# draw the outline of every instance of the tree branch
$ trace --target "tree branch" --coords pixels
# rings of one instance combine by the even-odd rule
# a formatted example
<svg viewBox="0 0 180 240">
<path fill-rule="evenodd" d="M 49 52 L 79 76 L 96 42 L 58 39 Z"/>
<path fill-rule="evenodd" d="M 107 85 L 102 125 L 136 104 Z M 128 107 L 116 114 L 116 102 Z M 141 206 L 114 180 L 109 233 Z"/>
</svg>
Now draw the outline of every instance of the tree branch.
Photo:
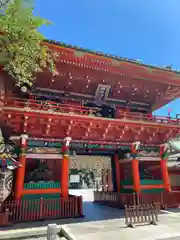
<svg viewBox="0 0 180 240">
<path fill-rule="evenodd" d="M 7 6 L 7 4 L 8 4 L 13 0 L 0 0 L 0 8 Z"/>
</svg>

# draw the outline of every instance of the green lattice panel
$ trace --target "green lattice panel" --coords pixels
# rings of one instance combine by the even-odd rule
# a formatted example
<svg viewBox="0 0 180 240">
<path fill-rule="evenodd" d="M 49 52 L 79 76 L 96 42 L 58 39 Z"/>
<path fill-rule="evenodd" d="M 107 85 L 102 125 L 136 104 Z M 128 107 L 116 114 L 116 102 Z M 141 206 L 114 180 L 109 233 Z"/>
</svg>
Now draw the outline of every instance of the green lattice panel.
<svg viewBox="0 0 180 240">
<path fill-rule="evenodd" d="M 56 188 L 60 188 L 60 182 L 40 182 L 36 183 L 25 183 L 24 185 L 24 189 L 43 189 Z"/>
<path fill-rule="evenodd" d="M 60 194 L 58 193 L 54 194 L 28 194 L 24 195 L 22 199 L 39 199 L 44 198 L 42 199 L 56 198 L 60 198 Z"/>
</svg>

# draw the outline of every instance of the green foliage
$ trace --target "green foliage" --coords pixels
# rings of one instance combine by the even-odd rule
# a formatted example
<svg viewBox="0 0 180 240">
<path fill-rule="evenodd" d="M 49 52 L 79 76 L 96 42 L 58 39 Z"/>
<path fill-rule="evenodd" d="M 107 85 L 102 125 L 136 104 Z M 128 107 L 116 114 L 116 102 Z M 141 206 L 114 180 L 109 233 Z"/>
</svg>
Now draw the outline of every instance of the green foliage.
<svg viewBox="0 0 180 240">
<path fill-rule="evenodd" d="M 180 134 L 179 133 L 176 137 L 176 140 L 180 140 Z"/>
<path fill-rule="evenodd" d="M 0 8 L 5 8 L 6 7 L 8 3 L 12 2 L 14 0 L 0 0 Z"/>
<path fill-rule="evenodd" d="M 54 62 L 58 54 L 54 52 L 47 47 L 42 45 L 44 37 L 37 29 L 43 25 L 48 25 L 51 23 L 45 19 L 33 15 L 34 5 L 32 0 L 15 0 L 9 3 L 8 3 L 6 7 L 4 5 L 0 10 L 0 52 L 0 63 L 4 65 L 4 70 L 13 78 L 16 86 L 21 86 L 25 83 L 29 86 L 31 86 L 35 80 L 36 73 L 41 72 L 45 68 L 50 70 L 55 75 L 56 71 Z"/>
</svg>

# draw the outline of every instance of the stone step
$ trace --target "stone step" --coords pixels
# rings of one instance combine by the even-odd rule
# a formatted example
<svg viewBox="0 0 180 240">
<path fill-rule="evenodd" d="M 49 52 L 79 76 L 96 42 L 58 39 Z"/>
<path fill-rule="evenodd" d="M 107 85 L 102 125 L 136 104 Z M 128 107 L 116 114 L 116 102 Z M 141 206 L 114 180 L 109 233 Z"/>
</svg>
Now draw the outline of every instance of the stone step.
<svg viewBox="0 0 180 240">
<path fill-rule="evenodd" d="M 23 240 L 47 240 L 47 236 L 43 236 L 45 237 L 41 237 L 37 238 L 39 237 L 27 238 L 23 238 Z M 57 235 L 57 239 L 54 240 L 69 240 L 67 238 L 63 237 L 58 237 Z M 55 239 L 53 238 L 52 238 L 53 240 Z"/>
</svg>

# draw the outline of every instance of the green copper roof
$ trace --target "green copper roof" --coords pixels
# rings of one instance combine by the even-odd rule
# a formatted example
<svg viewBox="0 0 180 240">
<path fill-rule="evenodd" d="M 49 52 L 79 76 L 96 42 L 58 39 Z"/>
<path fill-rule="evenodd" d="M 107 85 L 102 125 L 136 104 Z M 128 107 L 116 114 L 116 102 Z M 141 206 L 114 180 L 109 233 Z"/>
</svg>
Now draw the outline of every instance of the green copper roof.
<svg viewBox="0 0 180 240">
<path fill-rule="evenodd" d="M 180 70 L 169 69 L 169 68 L 157 66 L 150 65 L 142 63 L 142 61 L 140 60 L 135 60 L 122 57 L 117 56 L 110 54 L 106 54 L 99 51 L 90 50 L 88 49 L 82 48 L 78 46 L 73 45 L 64 43 L 65 42 L 59 42 L 54 40 L 50 40 L 46 39 L 48 40 L 44 40 L 44 42 L 49 42 L 47 43 L 53 44 L 59 46 L 61 46 L 73 49 L 78 50 L 85 53 L 96 54 L 94 55 L 105 57 L 111 59 L 113 59 L 119 61 L 124 61 L 137 64 L 143 66 L 153 68 L 160 69 L 165 71 L 174 72 L 180 74 Z"/>
</svg>

